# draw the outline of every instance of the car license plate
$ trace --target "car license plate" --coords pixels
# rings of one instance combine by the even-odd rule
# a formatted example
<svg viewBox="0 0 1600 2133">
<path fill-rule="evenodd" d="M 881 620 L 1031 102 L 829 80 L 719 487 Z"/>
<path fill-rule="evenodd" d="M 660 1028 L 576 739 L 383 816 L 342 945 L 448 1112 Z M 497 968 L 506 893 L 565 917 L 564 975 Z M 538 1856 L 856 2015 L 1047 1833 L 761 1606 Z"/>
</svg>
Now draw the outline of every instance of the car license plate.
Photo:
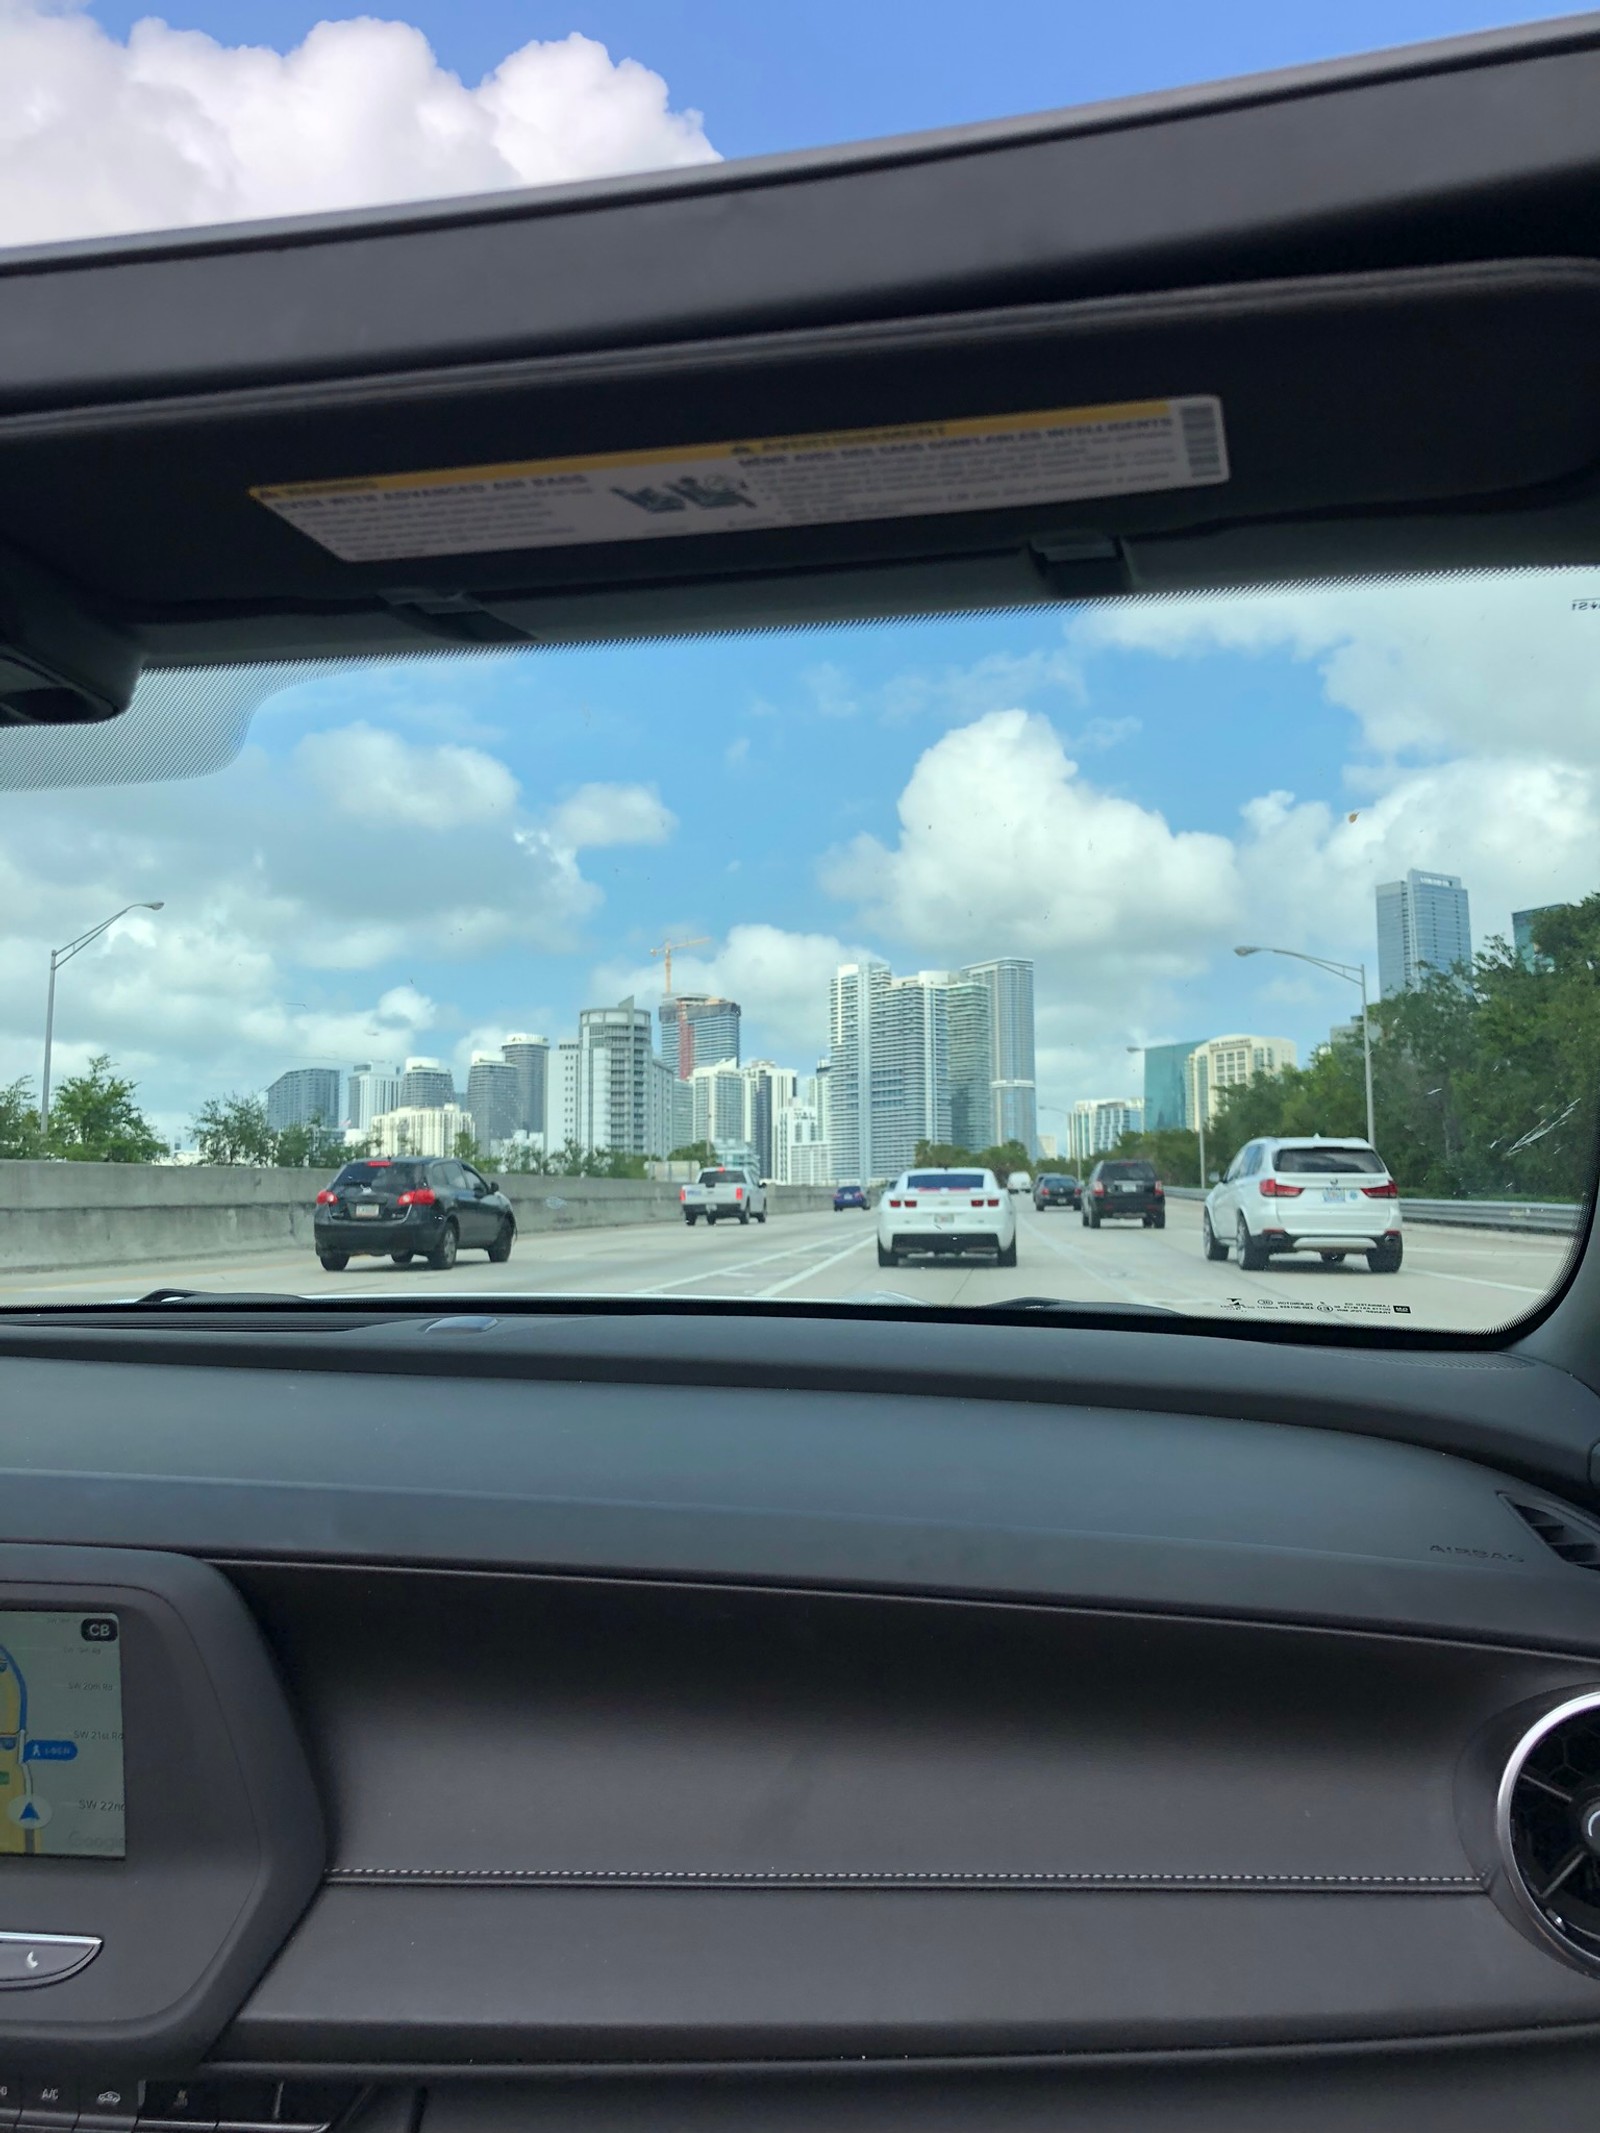
<svg viewBox="0 0 1600 2133">
<path fill-rule="evenodd" d="M 376 1218 L 382 1211 L 379 1205 L 375 1203 L 358 1204 L 352 1209 L 356 1218 Z"/>
<path fill-rule="evenodd" d="M 1132 1182 L 1116 1181 L 1113 1188 L 1115 1192 L 1124 1194 L 1132 1192 L 1136 1189 Z"/>
<path fill-rule="evenodd" d="M 934 1218 L 935 1226 L 942 1227 L 949 1227 L 954 1226 L 956 1219 L 955 1214 L 935 1214 Z"/>
<path fill-rule="evenodd" d="M 1353 1198 L 1353 1194 L 1343 1189 L 1336 1187 L 1324 1188 L 1323 1196 L 1324 1202 L 1342 1203 Z"/>
</svg>

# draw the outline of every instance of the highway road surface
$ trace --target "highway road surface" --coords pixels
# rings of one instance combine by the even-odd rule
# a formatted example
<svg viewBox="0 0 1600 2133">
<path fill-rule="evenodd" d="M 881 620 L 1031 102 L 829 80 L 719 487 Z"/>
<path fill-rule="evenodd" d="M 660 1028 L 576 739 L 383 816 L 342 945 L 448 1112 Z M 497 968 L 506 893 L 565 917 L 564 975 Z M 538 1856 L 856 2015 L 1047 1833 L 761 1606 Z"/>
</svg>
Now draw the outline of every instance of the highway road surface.
<svg viewBox="0 0 1600 2133">
<path fill-rule="evenodd" d="M 1112 1224 L 1091 1232 L 1070 1211 L 1037 1212 L 1026 1201 L 1019 1205 L 1019 1265 L 1005 1270 L 985 1260 L 916 1261 L 881 1270 L 876 1263 L 874 1217 L 858 1211 L 775 1215 L 766 1226 L 687 1227 L 678 1221 L 522 1237 L 508 1263 L 493 1267 L 478 1253 L 465 1253 L 450 1274 L 378 1260 L 354 1260 L 344 1274 L 325 1274 L 311 1250 L 32 1274 L 0 1274 L 0 1308 L 120 1301 L 165 1285 L 411 1303 L 442 1295 L 619 1294 L 675 1299 L 737 1298 L 745 1301 L 893 1300 L 969 1307 L 1021 1297 L 1051 1297 L 1092 1306 L 1113 1302 L 1294 1323 L 1397 1324 L 1417 1329 L 1489 1330 L 1524 1315 L 1562 1278 L 1571 1247 L 1566 1239 L 1417 1226 L 1405 1232 L 1405 1267 L 1395 1276 L 1374 1276 L 1359 1258 L 1329 1267 L 1314 1259 L 1274 1261 L 1269 1272 L 1243 1275 L 1232 1262 L 1209 1264 L 1200 1252 L 1198 1204 L 1173 1202 L 1165 1232 Z"/>
</svg>

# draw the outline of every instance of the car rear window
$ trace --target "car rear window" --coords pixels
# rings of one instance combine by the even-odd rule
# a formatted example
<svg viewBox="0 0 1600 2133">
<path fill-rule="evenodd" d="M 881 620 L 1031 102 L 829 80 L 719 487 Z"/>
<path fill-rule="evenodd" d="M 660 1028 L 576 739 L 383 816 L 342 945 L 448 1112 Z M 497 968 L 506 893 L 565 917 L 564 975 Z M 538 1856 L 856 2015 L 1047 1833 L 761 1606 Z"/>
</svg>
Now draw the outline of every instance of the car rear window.
<svg viewBox="0 0 1600 2133">
<path fill-rule="evenodd" d="M 1155 1172 L 1152 1163 L 1141 1161 L 1106 1162 L 1101 1166 L 1100 1175 L 1105 1180 L 1134 1180 L 1142 1182 L 1154 1182 Z"/>
<path fill-rule="evenodd" d="M 376 1190 L 396 1193 L 416 1189 L 426 1183 L 425 1166 L 416 1163 L 356 1161 L 346 1165 L 333 1181 L 336 1187 L 369 1185 Z"/>
<path fill-rule="evenodd" d="M 1275 1153 L 1274 1168 L 1278 1174 L 1331 1174 L 1357 1172 L 1383 1174 L 1387 1167 L 1372 1148 L 1356 1146 L 1323 1146 L 1314 1148 L 1280 1148 Z"/>
<path fill-rule="evenodd" d="M 985 1182 L 984 1174 L 979 1172 L 936 1171 L 908 1175 L 906 1185 L 908 1189 L 927 1191 L 945 1190 L 958 1191 L 974 1191 L 983 1189 Z"/>
<path fill-rule="evenodd" d="M 745 1185 L 748 1181 L 745 1172 L 725 1169 L 701 1171 L 698 1181 L 700 1185 L 711 1187 L 730 1184 L 737 1185 Z"/>
</svg>

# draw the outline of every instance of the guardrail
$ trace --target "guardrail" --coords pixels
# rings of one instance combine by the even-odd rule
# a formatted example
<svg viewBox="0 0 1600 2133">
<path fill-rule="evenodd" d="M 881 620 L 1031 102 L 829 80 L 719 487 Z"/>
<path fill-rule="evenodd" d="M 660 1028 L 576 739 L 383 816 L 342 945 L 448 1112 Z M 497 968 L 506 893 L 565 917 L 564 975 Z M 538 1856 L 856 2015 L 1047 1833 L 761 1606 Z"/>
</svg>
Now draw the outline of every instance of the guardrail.
<svg viewBox="0 0 1600 2133">
<path fill-rule="evenodd" d="M 1476 1228 L 1510 1232 L 1571 1235 L 1581 1226 L 1586 1208 L 1568 1203 L 1538 1203 L 1525 1201 L 1451 1200 L 1402 1197 L 1400 1203 L 1402 1221 L 1429 1225 Z M 1167 1186 L 1167 1198 L 1198 1202 L 1205 1200 L 1206 1192 L 1200 1187 Z"/>
</svg>

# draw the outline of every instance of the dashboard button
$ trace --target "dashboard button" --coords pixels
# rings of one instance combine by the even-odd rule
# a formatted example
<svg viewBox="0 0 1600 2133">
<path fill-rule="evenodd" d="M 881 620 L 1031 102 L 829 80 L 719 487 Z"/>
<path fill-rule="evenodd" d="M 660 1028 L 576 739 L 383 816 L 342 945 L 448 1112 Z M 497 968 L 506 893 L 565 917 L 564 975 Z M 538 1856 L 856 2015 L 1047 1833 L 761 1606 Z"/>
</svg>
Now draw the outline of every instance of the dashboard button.
<svg viewBox="0 0 1600 2133">
<path fill-rule="evenodd" d="M 210 2133 L 219 2123 L 218 2095 L 214 2088 L 203 2083 L 147 2083 L 144 2103 L 139 2115 L 139 2126 L 169 2128 L 175 2133 Z"/>
<path fill-rule="evenodd" d="M 19 2128 L 40 2129 L 40 2133 L 70 2133 L 76 2124 L 78 2108 L 76 2083 L 58 2080 L 36 2080 L 23 2082 L 20 2101 Z"/>
<path fill-rule="evenodd" d="M 135 2125 L 140 2109 L 142 2085 L 139 2081 L 114 2079 L 83 2084 L 80 2089 L 77 2125 L 80 2133 L 128 2133 Z"/>
<path fill-rule="evenodd" d="M 15 2125 L 18 2116 L 23 2085 L 18 2077 L 0 2074 L 0 2129 L 5 2129 Z"/>
<path fill-rule="evenodd" d="M 58 1982 L 85 1966 L 98 1954 L 103 1942 L 93 1936 L 0 1932 L 0 1989 L 30 1987 Z"/>
</svg>

